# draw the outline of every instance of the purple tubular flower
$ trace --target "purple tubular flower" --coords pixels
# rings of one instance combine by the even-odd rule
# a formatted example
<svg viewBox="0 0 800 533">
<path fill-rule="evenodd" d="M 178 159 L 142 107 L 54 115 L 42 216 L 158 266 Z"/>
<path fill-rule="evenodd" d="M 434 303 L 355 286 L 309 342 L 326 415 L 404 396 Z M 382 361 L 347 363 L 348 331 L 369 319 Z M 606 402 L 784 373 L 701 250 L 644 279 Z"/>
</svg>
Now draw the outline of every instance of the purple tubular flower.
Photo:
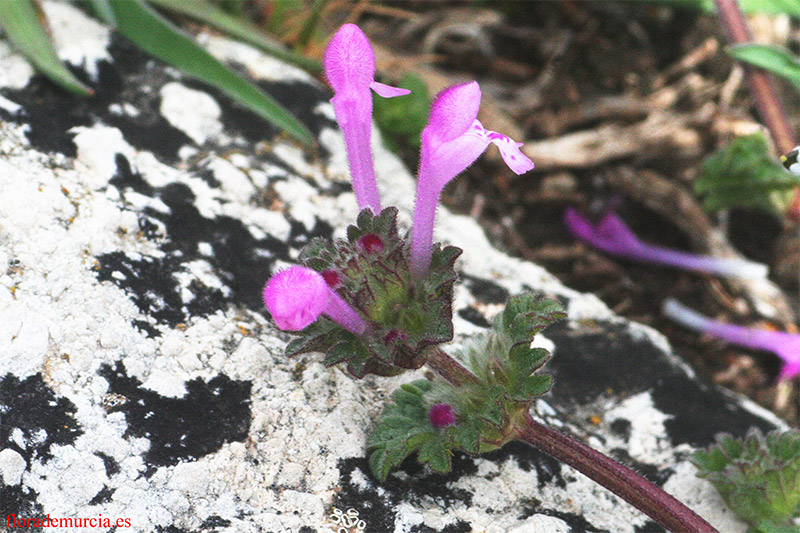
<svg viewBox="0 0 800 533">
<path fill-rule="evenodd" d="M 432 406 L 428 414 L 431 425 L 438 429 L 450 426 L 456 423 L 455 413 L 450 405 L 445 403 L 439 403 Z"/>
<path fill-rule="evenodd" d="M 485 129 L 477 117 L 482 92 L 475 81 L 448 88 L 440 93 L 432 103 L 429 121 L 422 134 L 419 177 L 418 181 L 411 244 L 411 269 L 416 278 L 422 277 L 426 274 L 430 264 L 433 230 L 436 206 L 441 192 L 446 184 L 467 168 L 485 151 L 489 144 L 495 144 L 500 150 L 501 156 L 510 169 L 517 174 L 522 174 L 534 168 L 534 163 L 519 150 L 521 143 L 517 143 L 505 135 Z"/>
<path fill-rule="evenodd" d="M 263 293 L 263 299 L 277 326 L 282 330 L 295 331 L 301 330 L 317 320 L 322 313 L 352 333 L 359 335 L 364 332 L 366 325 L 364 321 L 334 290 L 330 288 L 321 274 L 309 268 L 298 266 L 293 266 L 274 275 L 265 286 Z"/>
<path fill-rule="evenodd" d="M 331 101 L 334 107 L 336 117 L 344 136 L 354 190 L 360 209 L 371 208 L 374 214 L 379 214 L 381 210 L 370 145 L 371 139 L 372 100 L 370 88 L 382 97 L 387 98 L 409 94 L 409 90 L 396 88 L 374 81 L 375 65 L 374 54 L 364 33 L 355 24 L 344 24 L 330 41 L 324 57 L 324 69 L 329 82 L 335 93 Z"/>
<path fill-rule="evenodd" d="M 695 331 L 709 334 L 733 344 L 752 349 L 770 351 L 777 355 L 784 362 L 778 379 L 790 379 L 800 374 L 800 335 L 762 329 L 754 329 L 715 321 L 688 308 L 673 299 L 668 299 L 663 306 L 663 312 L 665 316 L 686 327 Z"/>
<path fill-rule="evenodd" d="M 646 244 L 640 241 L 618 216 L 612 212 L 608 212 L 595 225 L 573 208 L 568 208 L 565 213 L 564 220 L 568 229 L 574 236 L 591 244 L 597 248 L 609 254 L 640 261 L 667 265 L 689 270 L 734 277 L 747 278 L 765 278 L 768 273 L 767 265 L 744 260 L 696 255 L 671 249 Z"/>
</svg>

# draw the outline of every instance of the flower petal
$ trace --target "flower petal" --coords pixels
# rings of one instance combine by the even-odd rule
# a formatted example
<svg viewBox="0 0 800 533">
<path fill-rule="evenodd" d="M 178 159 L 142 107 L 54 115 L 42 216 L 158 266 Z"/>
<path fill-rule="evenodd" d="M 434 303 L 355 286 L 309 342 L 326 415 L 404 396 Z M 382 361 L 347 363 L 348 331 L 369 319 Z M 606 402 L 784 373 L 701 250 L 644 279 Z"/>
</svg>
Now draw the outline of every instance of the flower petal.
<svg viewBox="0 0 800 533">
<path fill-rule="evenodd" d="M 517 143 L 507 136 L 496 132 L 487 130 L 486 132 L 489 140 L 499 148 L 501 156 L 509 168 L 514 172 L 519 175 L 526 173 L 534 168 L 534 163 L 520 151 L 519 147 L 523 145 L 522 143 Z"/>
<path fill-rule="evenodd" d="M 439 93 L 432 103 L 429 121 L 423 135 L 442 142 L 450 141 L 464 134 L 473 124 L 477 116 L 480 104 L 481 96 L 480 88 L 477 82 L 471 82 L 451 87 Z"/>
<path fill-rule="evenodd" d="M 374 54 L 367 38 L 357 25 L 351 24 L 344 24 L 331 40 L 325 53 L 324 62 L 324 67 L 327 78 L 334 91 L 347 93 L 357 89 L 366 90 L 374 80 L 375 65 Z"/>
<path fill-rule="evenodd" d="M 406 95 L 411 93 L 411 90 L 391 86 L 375 81 L 370 84 L 371 89 L 380 96 L 384 98 L 389 98 Z"/>
<path fill-rule="evenodd" d="M 311 269 L 299 266 L 293 266 L 285 270 L 279 272 L 270 279 L 263 291 L 263 299 L 277 326 L 282 330 L 299 331 L 316 321 L 325 309 L 328 302 L 328 288 L 322 275 Z"/>
</svg>

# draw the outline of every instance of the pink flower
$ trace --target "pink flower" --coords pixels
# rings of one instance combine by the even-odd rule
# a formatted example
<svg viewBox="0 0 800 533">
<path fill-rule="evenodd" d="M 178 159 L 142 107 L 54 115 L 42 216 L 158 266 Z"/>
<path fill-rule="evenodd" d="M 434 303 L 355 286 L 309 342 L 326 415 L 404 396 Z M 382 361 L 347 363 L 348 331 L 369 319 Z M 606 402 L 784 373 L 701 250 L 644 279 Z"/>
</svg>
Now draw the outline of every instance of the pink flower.
<svg viewBox="0 0 800 533">
<path fill-rule="evenodd" d="M 645 262 L 668 265 L 684 269 L 709 273 L 725 276 L 732 276 L 744 278 L 765 278 L 768 272 L 765 265 L 744 260 L 698 255 L 643 243 L 636 236 L 613 211 L 609 211 L 595 225 L 575 209 L 569 208 L 565 212 L 564 221 L 568 229 L 574 236 L 591 244 L 601 250 L 613 255 Z"/>
<path fill-rule="evenodd" d="M 409 94 L 409 90 L 396 88 L 374 81 L 375 65 L 374 54 L 366 37 L 355 24 L 344 24 L 330 41 L 324 57 L 324 69 L 329 82 L 335 93 L 331 100 L 339 124 L 344 136 L 354 190 L 360 209 L 371 208 L 374 214 L 379 214 L 381 210 L 370 145 L 371 136 L 372 99 L 370 88 L 382 97 L 387 98 Z"/>
<path fill-rule="evenodd" d="M 314 322 L 323 314 L 349 331 L 358 335 L 364 332 L 366 325 L 364 321 L 326 282 L 322 274 L 305 267 L 293 266 L 274 275 L 265 286 L 263 296 L 265 304 L 279 328 L 283 330 L 294 331 L 302 330 Z"/>
<path fill-rule="evenodd" d="M 517 143 L 505 135 L 485 129 L 477 117 L 481 96 L 481 91 L 476 81 L 448 88 L 440 93 L 433 102 L 428 125 L 423 131 L 419 173 L 411 245 L 411 270 L 416 277 L 424 277 L 430 264 L 433 228 L 436 205 L 444 186 L 473 163 L 486 149 L 490 144 L 495 144 L 500 150 L 501 156 L 510 169 L 517 174 L 522 174 L 534 168 L 533 162 L 519 150 L 521 143 Z"/>
<path fill-rule="evenodd" d="M 783 332 L 743 327 L 712 320 L 684 306 L 673 299 L 669 299 L 664 303 L 663 310 L 664 315 L 684 326 L 695 331 L 709 334 L 730 343 L 752 349 L 770 351 L 776 354 L 784 362 L 778 379 L 790 379 L 800 374 L 800 335 Z"/>
<path fill-rule="evenodd" d="M 456 419 L 455 414 L 451 406 L 445 403 L 439 403 L 432 406 L 428 414 L 431 425 L 436 428 L 443 428 L 456 424 Z"/>
</svg>

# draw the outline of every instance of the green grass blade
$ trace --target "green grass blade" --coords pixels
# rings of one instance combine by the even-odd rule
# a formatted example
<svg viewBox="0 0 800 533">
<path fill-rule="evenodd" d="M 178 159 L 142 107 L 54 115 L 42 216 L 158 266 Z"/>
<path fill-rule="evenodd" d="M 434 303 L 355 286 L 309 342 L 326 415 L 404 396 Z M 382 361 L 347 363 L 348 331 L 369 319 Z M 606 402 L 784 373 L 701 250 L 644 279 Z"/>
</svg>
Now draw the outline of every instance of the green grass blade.
<svg viewBox="0 0 800 533">
<path fill-rule="evenodd" d="M 730 47 L 727 51 L 733 58 L 748 64 L 771 72 L 792 82 L 800 91 L 800 59 L 785 48 L 770 45 L 752 44 L 743 44 Z"/>
<path fill-rule="evenodd" d="M 294 46 L 295 50 L 301 50 L 307 46 L 316 30 L 321 19 L 322 11 L 325 4 L 325 0 L 316 0 L 307 19 L 303 26 Z"/>
<path fill-rule="evenodd" d="M 200 21 L 243 41 L 258 47 L 275 57 L 298 66 L 314 73 L 318 73 L 322 71 L 321 63 L 313 59 L 285 50 L 282 46 L 265 35 L 259 27 L 252 23 L 232 15 L 204 0 L 195 0 L 191 2 L 184 0 L 147 0 L 150 4 Z"/>
<path fill-rule="evenodd" d="M 313 139 L 309 130 L 303 125 L 286 109 L 251 83 L 238 76 L 161 16 L 139 0 L 108 0 L 117 24 L 116 29 L 125 37 L 142 49 L 159 59 L 176 67 L 185 73 L 219 89 L 269 122 L 283 129 L 292 136 L 306 145 L 313 144 Z"/>
<path fill-rule="evenodd" d="M 7 36 L 19 52 L 23 54 L 36 69 L 52 81 L 65 89 L 81 96 L 90 96 L 93 91 L 74 76 L 59 59 L 44 26 L 44 20 L 31 0 L 0 0 L 0 26 L 4 29 Z"/>
</svg>

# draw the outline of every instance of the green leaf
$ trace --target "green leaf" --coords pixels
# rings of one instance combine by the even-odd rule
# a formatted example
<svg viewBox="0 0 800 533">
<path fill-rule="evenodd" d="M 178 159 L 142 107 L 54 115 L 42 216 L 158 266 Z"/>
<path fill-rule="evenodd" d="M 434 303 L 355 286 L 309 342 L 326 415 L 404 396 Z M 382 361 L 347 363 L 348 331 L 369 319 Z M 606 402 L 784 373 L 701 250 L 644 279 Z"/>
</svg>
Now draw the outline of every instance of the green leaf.
<svg viewBox="0 0 800 533">
<path fill-rule="evenodd" d="M 26 57 L 36 69 L 52 81 L 67 90 L 81 96 L 89 96 L 94 92 L 74 76 L 59 59 L 46 30 L 44 17 L 32 0 L 0 0 L 0 25 L 5 31 L 6 35 L 20 53 Z"/>
<path fill-rule="evenodd" d="M 698 469 L 698 476 L 706 479 L 713 484 L 723 499 L 735 514 L 751 526 L 750 531 L 762 532 L 797 531 L 791 520 L 800 510 L 800 469 L 798 465 L 800 450 L 794 448 L 794 443 L 800 441 L 800 433 L 795 430 L 775 430 L 766 437 L 756 428 L 751 428 L 744 440 L 724 433 L 716 437 L 716 444 L 705 450 L 700 450 L 693 455 L 692 459 Z M 786 454 L 790 449 L 795 449 L 795 455 Z"/>
<path fill-rule="evenodd" d="M 703 164 L 701 172 L 695 184 L 695 192 L 703 197 L 705 207 L 710 210 L 718 210 L 734 206 L 758 208 L 780 213 L 785 210 L 791 198 L 791 193 L 800 182 L 800 178 L 786 171 L 780 163 L 771 157 L 767 141 L 763 134 L 757 133 L 737 138 L 728 146 L 711 155 Z"/>
<path fill-rule="evenodd" d="M 399 87 L 411 90 L 411 94 L 398 98 L 383 98 L 373 93 L 373 107 L 375 120 L 381 132 L 384 143 L 389 149 L 396 152 L 402 149 L 411 149 L 416 150 L 420 148 L 422 130 L 426 126 L 431 100 L 425 82 L 420 78 L 412 74 L 407 74 L 398 83 Z"/>
<path fill-rule="evenodd" d="M 792 82 L 799 91 L 800 89 L 800 59 L 785 48 L 771 45 L 755 44 L 742 44 L 729 47 L 727 51 L 733 58 L 751 65 L 771 72 Z"/>
<path fill-rule="evenodd" d="M 267 36 L 259 27 L 251 22 L 228 13 L 205 0 L 194 0 L 190 2 L 183 0 L 148 0 L 149 3 L 158 7 L 196 19 L 222 31 L 229 35 L 256 46 L 273 56 L 284 61 L 294 64 L 314 73 L 319 73 L 323 70 L 320 62 L 302 55 L 285 50 L 281 44 Z"/>
<path fill-rule="evenodd" d="M 271 97 L 246 80 L 237 75 L 185 35 L 181 31 L 139 0 L 108 0 L 108 4 L 114 15 L 117 31 L 145 51 L 162 60 L 176 67 L 185 73 L 217 88 L 269 122 L 283 129 L 297 140 L 307 145 L 312 144 L 313 139 L 309 130 Z"/>
</svg>

